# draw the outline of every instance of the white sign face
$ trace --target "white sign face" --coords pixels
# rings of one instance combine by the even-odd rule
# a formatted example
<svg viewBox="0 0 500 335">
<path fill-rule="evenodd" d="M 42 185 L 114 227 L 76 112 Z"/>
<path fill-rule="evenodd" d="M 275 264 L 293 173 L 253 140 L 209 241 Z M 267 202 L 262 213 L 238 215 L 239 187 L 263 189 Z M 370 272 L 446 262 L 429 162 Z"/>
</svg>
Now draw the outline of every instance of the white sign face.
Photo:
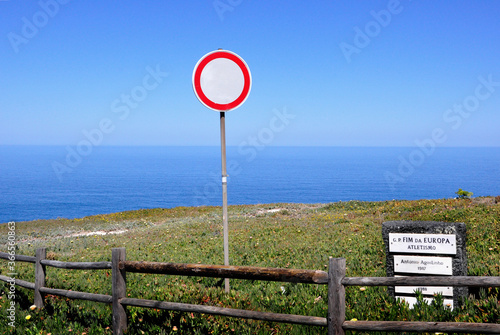
<svg viewBox="0 0 500 335">
<path fill-rule="evenodd" d="M 206 64 L 201 73 L 200 80 L 201 88 L 208 99 L 217 104 L 227 104 L 232 102 L 240 96 L 243 90 L 244 84 L 244 76 L 242 71 L 238 65 L 232 60 L 225 58 L 217 58 Z"/>
<path fill-rule="evenodd" d="M 452 275 L 452 257 L 439 257 L 417 256 L 408 256 L 394 255 L 394 273 L 432 274 L 441 275 Z"/>
<path fill-rule="evenodd" d="M 401 233 L 389 233 L 389 251 L 392 252 L 407 253 L 446 254 L 454 255 L 457 253 L 456 242 L 456 234 L 423 234 Z"/>
<path fill-rule="evenodd" d="M 413 308 L 417 301 L 416 297 L 398 296 L 395 297 L 398 298 L 407 302 L 408 303 L 410 308 Z M 453 300 L 451 299 L 443 299 L 443 305 L 452 309 L 453 309 Z M 429 304 L 431 303 L 433 299 L 431 298 L 424 298 L 425 301 Z"/>
</svg>

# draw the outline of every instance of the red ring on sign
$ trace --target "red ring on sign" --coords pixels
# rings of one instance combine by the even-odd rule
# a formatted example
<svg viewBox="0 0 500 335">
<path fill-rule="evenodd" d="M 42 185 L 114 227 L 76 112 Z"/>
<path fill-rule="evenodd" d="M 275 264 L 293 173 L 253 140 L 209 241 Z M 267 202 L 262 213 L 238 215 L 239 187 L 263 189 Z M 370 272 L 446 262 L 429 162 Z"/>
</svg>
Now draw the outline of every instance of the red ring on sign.
<svg viewBox="0 0 500 335">
<path fill-rule="evenodd" d="M 193 76 L 193 85 L 196 94 L 202 103 L 208 107 L 218 111 L 227 111 L 236 108 L 245 101 L 250 91 L 251 81 L 250 73 L 246 64 L 240 57 L 233 53 L 225 51 L 217 51 L 210 53 L 204 58 L 199 61 Z M 219 104 L 208 99 L 201 88 L 200 80 L 203 69 L 209 62 L 218 58 L 226 58 L 236 63 L 243 73 L 244 79 L 244 85 L 241 94 L 232 102 L 225 104 Z"/>
</svg>

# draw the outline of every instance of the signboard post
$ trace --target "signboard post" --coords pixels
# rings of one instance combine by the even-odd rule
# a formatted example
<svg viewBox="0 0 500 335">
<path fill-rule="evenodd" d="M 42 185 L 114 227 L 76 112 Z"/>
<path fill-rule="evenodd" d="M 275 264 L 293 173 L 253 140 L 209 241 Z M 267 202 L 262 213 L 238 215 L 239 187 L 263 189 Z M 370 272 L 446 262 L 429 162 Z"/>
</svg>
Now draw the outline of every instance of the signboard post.
<svg viewBox="0 0 500 335">
<path fill-rule="evenodd" d="M 385 243 L 387 259 L 386 263 L 388 276 L 467 276 L 466 237 L 465 223 L 455 223 L 420 221 L 391 221 L 383 223 L 382 228 L 383 239 Z M 421 287 L 398 286 L 389 288 L 389 292 L 394 296 L 408 302 L 411 307 L 416 301 L 414 293 L 417 289 L 425 296 L 424 300 L 431 301 L 434 294 L 441 293 L 444 298 L 444 303 L 452 308 L 459 303 L 460 298 L 465 297 L 467 293 L 467 287 Z"/>
<path fill-rule="evenodd" d="M 248 97 L 251 87 L 251 76 L 249 68 L 243 59 L 235 53 L 225 50 L 220 49 L 208 53 L 199 60 L 194 69 L 192 81 L 195 94 L 201 103 L 208 108 L 220 112 L 221 156 L 222 184 L 223 214 L 224 256 L 224 264 L 229 266 L 228 226 L 227 195 L 226 143 L 225 134 L 225 112 L 239 107 Z M 228 293 L 230 288 L 228 277 L 225 280 L 225 292 Z"/>
</svg>

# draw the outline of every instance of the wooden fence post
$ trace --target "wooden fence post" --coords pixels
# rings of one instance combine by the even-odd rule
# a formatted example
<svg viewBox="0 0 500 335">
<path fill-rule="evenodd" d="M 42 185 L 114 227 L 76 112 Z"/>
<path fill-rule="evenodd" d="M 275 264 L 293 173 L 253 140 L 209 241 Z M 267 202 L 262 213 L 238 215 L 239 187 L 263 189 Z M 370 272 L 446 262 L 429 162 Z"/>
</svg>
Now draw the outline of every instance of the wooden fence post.
<svg viewBox="0 0 500 335">
<path fill-rule="evenodd" d="M 328 283 L 328 318 L 327 316 L 328 332 L 329 335 L 345 335 L 342 325 L 345 320 L 345 288 L 342 284 L 342 280 L 345 276 L 346 272 L 346 262 L 345 258 L 334 258 L 330 257 L 329 260 Z"/>
<path fill-rule="evenodd" d="M 44 304 L 43 297 L 40 291 L 40 288 L 45 286 L 45 279 L 46 275 L 45 270 L 45 266 L 40 261 L 46 259 L 46 248 L 37 248 L 35 256 L 36 259 L 35 264 L 35 279 L 34 300 L 34 304 L 39 308 L 43 308 Z"/>
<path fill-rule="evenodd" d="M 120 302 L 121 299 L 126 297 L 126 273 L 125 269 L 121 270 L 119 268 L 119 263 L 126 260 L 126 248 L 112 248 L 112 291 L 113 327 L 113 335 L 122 335 L 127 328 L 127 317 L 125 307 Z"/>
</svg>

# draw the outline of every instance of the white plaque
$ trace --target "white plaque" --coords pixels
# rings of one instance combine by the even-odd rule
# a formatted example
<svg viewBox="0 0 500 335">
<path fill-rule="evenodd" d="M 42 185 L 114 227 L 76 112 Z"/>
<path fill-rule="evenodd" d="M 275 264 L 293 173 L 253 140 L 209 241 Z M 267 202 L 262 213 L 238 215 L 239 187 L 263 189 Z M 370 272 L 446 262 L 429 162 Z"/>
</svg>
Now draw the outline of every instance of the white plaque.
<svg viewBox="0 0 500 335">
<path fill-rule="evenodd" d="M 439 293 L 444 296 L 453 296 L 453 287 L 451 286 L 448 287 L 440 286 L 418 287 L 414 286 L 396 286 L 395 289 L 395 293 L 399 293 L 414 294 L 416 290 L 420 290 L 423 295 L 434 295 Z M 399 275 L 395 275 L 395 277 L 406 277 Z"/>
<path fill-rule="evenodd" d="M 415 254 L 415 253 L 438 254 L 447 254 L 454 255 L 457 253 L 456 242 L 456 234 L 423 234 L 401 233 L 389 233 L 389 252 L 410 253 Z"/>
<path fill-rule="evenodd" d="M 437 286 L 425 287 L 401 286 L 396 286 L 395 288 L 395 292 L 397 293 L 401 293 L 414 294 L 417 290 L 421 291 L 423 295 L 434 295 L 439 293 L 444 296 L 453 296 L 453 287 L 441 287 Z"/>
<path fill-rule="evenodd" d="M 452 257 L 440 257 L 418 256 L 410 256 L 394 255 L 394 273 L 406 273 L 425 274 L 448 275 L 452 275 Z"/>
<path fill-rule="evenodd" d="M 408 303 L 410 308 L 413 308 L 417 301 L 416 297 L 400 296 L 396 296 L 396 298 L 398 298 L 407 302 Z M 453 300 L 451 299 L 443 299 L 443 305 L 452 309 L 453 309 Z M 424 298 L 425 301 L 429 304 L 431 303 L 433 299 L 431 298 Z"/>
</svg>

